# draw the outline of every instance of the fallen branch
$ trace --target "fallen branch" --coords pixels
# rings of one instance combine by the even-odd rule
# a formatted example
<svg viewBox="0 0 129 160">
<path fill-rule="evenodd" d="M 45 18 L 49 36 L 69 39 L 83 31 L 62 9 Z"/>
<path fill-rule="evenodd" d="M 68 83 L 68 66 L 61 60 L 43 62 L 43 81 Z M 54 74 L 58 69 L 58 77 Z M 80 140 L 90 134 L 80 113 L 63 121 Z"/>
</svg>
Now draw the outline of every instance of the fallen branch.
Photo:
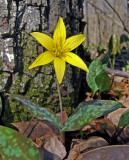
<svg viewBox="0 0 129 160">
<path fill-rule="evenodd" d="M 129 78 L 129 72 L 122 71 L 114 69 L 109 68 L 105 68 L 105 73 L 106 71 L 109 75 L 110 74 L 114 76 L 117 76 L 122 77 Z"/>
</svg>

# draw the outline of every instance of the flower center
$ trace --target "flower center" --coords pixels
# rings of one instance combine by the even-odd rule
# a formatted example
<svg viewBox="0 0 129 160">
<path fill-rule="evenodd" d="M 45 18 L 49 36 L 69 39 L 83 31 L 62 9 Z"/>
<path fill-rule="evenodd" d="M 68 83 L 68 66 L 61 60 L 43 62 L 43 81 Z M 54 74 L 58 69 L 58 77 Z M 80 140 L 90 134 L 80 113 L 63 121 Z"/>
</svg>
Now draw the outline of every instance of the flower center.
<svg viewBox="0 0 129 160">
<path fill-rule="evenodd" d="M 64 56 L 63 55 L 63 47 L 59 45 L 60 46 L 56 45 L 58 46 L 54 46 L 56 47 L 53 49 L 55 56 L 60 57 Z"/>
<path fill-rule="evenodd" d="M 57 41 L 56 40 L 55 45 L 53 49 L 53 54 L 57 57 L 63 57 L 66 55 L 64 53 L 66 52 L 64 48 L 63 47 L 62 41 L 60 36 Z"/>
</svg>

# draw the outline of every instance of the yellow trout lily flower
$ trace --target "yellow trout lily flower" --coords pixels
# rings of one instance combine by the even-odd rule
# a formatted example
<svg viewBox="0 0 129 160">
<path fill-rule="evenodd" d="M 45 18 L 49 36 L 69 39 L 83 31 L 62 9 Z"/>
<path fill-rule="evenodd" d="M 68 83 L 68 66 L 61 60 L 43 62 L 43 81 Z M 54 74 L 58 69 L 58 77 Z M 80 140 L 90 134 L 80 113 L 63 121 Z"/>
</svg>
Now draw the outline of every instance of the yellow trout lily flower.
<svg viewBox="0 0 129 160">
<path fill-rule="evenodd" d="M 53 35 L 53 39 L 47 35 L 39 32 L 32 32 L 31 35 L 44 47 L 48 50 L 40 54 L 36 59 L 29 67 L 28 69 L 31 69 L 35 67 L 47 64 L 53 61 L 54 61 L 54 66 L 57 78 L 59 84 L 61 83 L 64 75 L 66 62 L 71 64 L 72 65 L 80 68 L 88 72 L 90 72 L 89 71 L 86 65 L 80 57 L 73 53 L 71 51 L 80 45 L 85 39 L 86 38 L 84 34 L 76 35 L 66 39 L 66 28 L 64 24 L 63 20 L 60 16 L 59 19 Z"/>
</svg>

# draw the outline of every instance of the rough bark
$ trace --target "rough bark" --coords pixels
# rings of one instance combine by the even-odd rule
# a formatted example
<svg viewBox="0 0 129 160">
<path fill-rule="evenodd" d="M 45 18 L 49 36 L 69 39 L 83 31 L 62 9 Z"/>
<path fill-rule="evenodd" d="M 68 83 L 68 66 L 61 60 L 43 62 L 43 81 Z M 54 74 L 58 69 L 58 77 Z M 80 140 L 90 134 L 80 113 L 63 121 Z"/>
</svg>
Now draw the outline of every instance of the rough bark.
<svg viewBox="0 0 129 160">
<path fill-rule="evenodd" d="M 57 87 L 55 81 L 53 63 L 42 67 L 38 67 L 32 70 L 28 70 L 28 66 L 34 61 L 38 54 L 42 53 L 45 49 L 29 34 L 34 31 L 39 31 L 52 36 L 53 32 L 58 20 L 59 16 L 62 16 L 66 25 L 68 37 L 72 35 L 82 33 L 84 28 L 84 25 L 82 21 L 83 15 L 83 0 L 51 0 L 16 0 L 18 1 L 10 0 L 0 0 L 0 23 L 1 21 L 0 30 L 0 79 L 0 89 L 12 93 L 24 95 L 31 99 L 35 103 L 41 106 L 52 108 L 56 113 L 59 109 L 59 104 L 58 100 Z M 63 104 L 64 108 L 69 106 L 74 105 L 78 102 L 78 94 L 80 86 L 81 79 L 81 75 L 80 70 L 67 64 L 64 78 L 62 84 L 62 88 Z M 13 113 L 13 117 L 14 121 L 26 119 L 27 115 L 30 117 L 27 110 L 25 110 L 17 101 L 12 101 L 10 104 Z M 81 48 L 75 51 L 83 58 Z M 8 121 L 10 118 L 11 113 L 8 113 Z"/>
</svg>

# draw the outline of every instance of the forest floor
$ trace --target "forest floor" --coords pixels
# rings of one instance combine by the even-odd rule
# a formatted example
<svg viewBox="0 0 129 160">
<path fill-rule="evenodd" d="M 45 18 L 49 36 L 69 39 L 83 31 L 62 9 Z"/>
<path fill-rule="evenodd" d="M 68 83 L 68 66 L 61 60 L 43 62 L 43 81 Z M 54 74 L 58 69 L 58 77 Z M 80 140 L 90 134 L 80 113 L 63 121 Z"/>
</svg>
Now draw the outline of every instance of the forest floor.
<svg viewBox="0 0 129 160">
<path fill-rule="evenodd" d="M 86 102 L 94 100 L 114 100 L 119 102 L 123 104 L 126 108 L 120 108 L 108 114 L 108 115 L 95 118 L 91 121 L 91 123 L 85 126 L 81 130 L 65 132 L 65 135 L 61 135 L 57 127 L 51 123 L 45 120 L 35 120 L 24 122 L 13 123 L 12 125 L 21 133 L 30 139 L 36 146 L 39 149 L 42 156 L 42 159 L 47 160 L 63 160 L 61 159 L 68 160 L 103 160 L 103 159 L 107 160 L 111 159 L 116 160 L 120 160 L 129 159 L 129 151 L 128 153 L 129 145 L 129 126 L 117 128 L 120 118 L 122 114 L 129 110 L 129 78 L 126 78 L 120 75 L 112 75 L 108 74 L 111 78 L 111 88 L 107 91 L 102 92 L 100 96 L 99 91 L 97 91 L 93 97 L 90 89 L 88 88 L 85 94 L 85 100 Z M 121 61 L 121 55 L 116 58 L 116 68 L 114 69 L 121 71 L 123 66 L 123 61 Z M 64 111 L 63 114 L 64 122 L 67 121 L 68 117 L 67 111 Z M 60 120 L 60 113 L 57 114 L 57 116 Z"/>
</svg>

